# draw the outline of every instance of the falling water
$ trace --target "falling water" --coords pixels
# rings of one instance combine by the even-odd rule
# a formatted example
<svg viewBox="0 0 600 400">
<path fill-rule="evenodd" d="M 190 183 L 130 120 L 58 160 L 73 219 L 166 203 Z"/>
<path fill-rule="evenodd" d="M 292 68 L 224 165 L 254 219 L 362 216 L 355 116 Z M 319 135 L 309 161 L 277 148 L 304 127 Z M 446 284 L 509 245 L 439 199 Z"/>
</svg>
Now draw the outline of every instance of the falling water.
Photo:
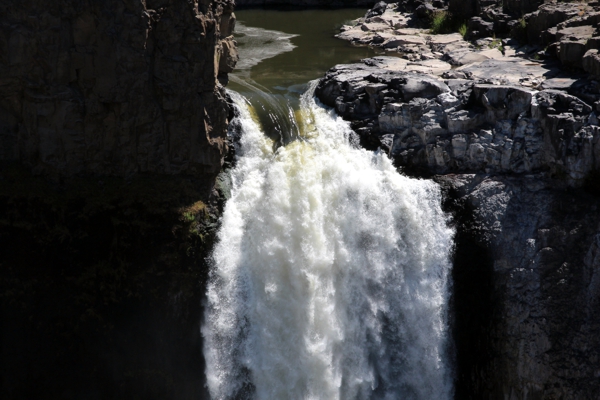
<svg viewBox="0 0 600 400">
<path fill-rule="evenodd" d="M 314 82 L 301 99 L 296 119 L 301 138 L 277 149 L 263 131 L 249 103 L 232 91 L 238 110 L 237 124 L 243 128 L 235 169 L 231 172 L 232 196 L 226 205 L 214 253 L 207 294 L 207 314 L 203 328 L 208 386 L 213 399 L 320 399 L 448 399 L 452 397 L 452 371 L 448 358 L 449 337 L 447 317 L 450 261 L 453 234 L 441 209 L 440 189 L 431 181 L 411 179 L 398 173 L 386 155 L 367 151 L 351 145 L 349 124 L 314 101 Z"/>
</svg>

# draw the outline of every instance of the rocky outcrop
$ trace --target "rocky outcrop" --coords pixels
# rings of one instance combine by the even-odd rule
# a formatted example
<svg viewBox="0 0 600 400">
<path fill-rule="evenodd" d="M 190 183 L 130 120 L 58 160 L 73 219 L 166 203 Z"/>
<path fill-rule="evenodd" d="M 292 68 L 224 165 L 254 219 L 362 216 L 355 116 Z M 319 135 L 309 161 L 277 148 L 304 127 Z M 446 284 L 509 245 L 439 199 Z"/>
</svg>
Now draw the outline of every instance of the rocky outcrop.
<svg viewBox="0 0 600 400">
<path fill-rule="evenodd" d="M 455 66 L 460 66 L 489 59 L 501 59 L 505 57 L 521 56 L 530 50 L 514 40 L 502 40 L 494 38 L 495 32 L 502 24 L 507 25 L 506 20 L 509 16 L 495 15 L 499 19 L 494 22 L 490 22 L 480 17 L 473 17 L 468 21 L 469 33 L 468 38 L 474 39 L 482 38 L 473 42 L 464 39 L 462 34 L 456 32 L 444 34 L 433 34 L 431 30 L 423 27 L 429 23 L 432 15 L 439 13 L 446 16 L 446 20 L 452 22 L 452 18 L 447 16 L 444 3 L 439 4 L 440 8 L 434 10 L 420 17 L 418 9 L 412 12 L 408 6 L 401 6 L 399 2 L 382 6 L 378 13 L 369 12 L 362 18 L 357 19 L 350 24 L 342 27 L 340 32 L 336 37 L 349 41 L 357 45 L 366 45 L 379 48 L 387 52 L 394 53 L 412 63 L 423 62 L 436 65 L 436 69 L 441 69 L 440 73 Z"/>
<path fill-rule="evenodd" d="M 493 174 L 521 174 L 542 173 L 546 176 L 560 176 L 568 186 L 581 187 L 592 172 L 600 170 L 600 130 L 595 110 L 584 101 L 563 91 L 552 89 L 537 90 L 520 84 L 525 82 L 521 76 L 531 74 L 537 67 L 539 76 L 551 72 L 538 66 L 528 70 L 526 65 L 511 66 L 511 62 L 490 60 L 445 74 L 454 76 L 460 72 L 475 79 L 437 79 L 432 76 L 411 72 L 398 72 L 372 65 L 380 60 L 366 60 L 363 65 L 340 65 L 329 71 L 315 92 L 324 103 L 333 107 L 343 117 L 353 121 L 364 142 L 385 148 L 400 165 L 436 173 L 483 171 Z M 507 73 L 514 67 L 519 73 L 512 81 L 508 79 L 502 84 L 476 74 L 487 73 L 489 78 L 502 78 L 493 72 L 495 68 Z"/>
<path fill-rule="evenodd" d="M 127 176 L 140 172 L 175 174 L 215 174 L 220 170 L 225 152 L 228 109 L 223 89 L 216 79 L 226 77 L 236 63 L 235 46 L 231 35 L 235 21 L 232 0 L 199 1 L 167 0 L 163 1 L 115 0 L 85 4 L 72 0 L 48 3 L 34 0 L 11 1 L 0 4 L 0 160 L 18 160 L 36 173 L 58 176 L 85 174 Z"/>
<path fill-rule="evenodd" d="M 556 26 L 565 21 L 578 16 L 581 11 L 581 5 L 577 3 L 552 3 L 542 5 L 539 9 L 529 15 L 528 16 L 526 28 L 529 43 L 547 45 L 555 41 L 557 31 Z"/>
</svg>

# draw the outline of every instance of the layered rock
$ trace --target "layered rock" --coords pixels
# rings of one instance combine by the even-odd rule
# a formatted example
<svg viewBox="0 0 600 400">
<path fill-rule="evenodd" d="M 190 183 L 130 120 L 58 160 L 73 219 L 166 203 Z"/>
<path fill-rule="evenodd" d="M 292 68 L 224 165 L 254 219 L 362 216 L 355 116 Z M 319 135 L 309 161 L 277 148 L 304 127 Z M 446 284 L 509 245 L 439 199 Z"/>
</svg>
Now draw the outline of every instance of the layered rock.
<svg viewBox="0 0 600 400">
<path fill-rule="evenodd" d="M 494 174 L 519 173 L 543 173 L 548 176 L 562 176 L 567 185 L 581 187 L 590 173 L 600 169 L 600 130 L 595 110 L 584 101 L 565 92 L 553 89 L 537 90 L 519 85 L 516 79 L 503 84 L 479 78 L 475 80 L 457 79 L 440 80 L 428 75 L 405 72 L 397 72 L 375 66 L 373 60 L 366 60 L 364 65 L 342 65 L 330 70 L 317 89 L 317 94 L 324 103 L 335 108 L 338 113 L 348 119 L 356 121 L 357 132 L 373 145 L 382 145 L 399 164 L 435 173 L 482 171 Z M 510 72 L 510 62 L 488 60 L 468 67 L 482 73 L 494 71 L 493 67 Z M 516 65 L 519 72 L 526 75 L 531 72 L 526 65 Z M 534 65 L 540 75 L 549 71 Z"/>
<path fill-rule="evenodd" d="M 27 0 L 3 2 L 0 7 L 0 124 L 1 160 L 18 160 L 35 172 L 56 176 L 83 174 L 127 176 L 140 172 L 175 174 L 216 174 L 220 169 L 225 152 L 228 109 L 223 89 L 216 79 L 231 71 L 237 59 L 232 34 L 234 24 L 233 0 L 206 1 L 111 1 L 86 4 L 71 0 L 49 3 Z"/>
</svg>

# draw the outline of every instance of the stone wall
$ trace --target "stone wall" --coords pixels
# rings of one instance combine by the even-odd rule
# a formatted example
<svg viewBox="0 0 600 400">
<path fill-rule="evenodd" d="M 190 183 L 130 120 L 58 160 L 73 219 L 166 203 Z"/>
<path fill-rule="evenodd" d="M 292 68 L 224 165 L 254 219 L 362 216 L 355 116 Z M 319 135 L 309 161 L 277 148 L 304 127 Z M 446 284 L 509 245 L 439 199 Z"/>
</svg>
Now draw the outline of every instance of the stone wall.
<svg viewBox="0 0 600 400">
<path fill-rule="evenodd" d="M 37 0 L 6 0 L 0 6 L 0 160 L 19 160 L 34 172 L 57 177 L 81 174 L 127 176 L 140 172 L 175 174 L 214 174 L 220 170 L 226 149 L 226 132 L 228 109 L 223 88 L 218 84 L 217 77 L 231 71 L 236 61 L 235 47 L 231 36 L 235 21 L 232 0 L 137 0 L 88 2 L 76 0 L 45 2 Z"/>
</svg>

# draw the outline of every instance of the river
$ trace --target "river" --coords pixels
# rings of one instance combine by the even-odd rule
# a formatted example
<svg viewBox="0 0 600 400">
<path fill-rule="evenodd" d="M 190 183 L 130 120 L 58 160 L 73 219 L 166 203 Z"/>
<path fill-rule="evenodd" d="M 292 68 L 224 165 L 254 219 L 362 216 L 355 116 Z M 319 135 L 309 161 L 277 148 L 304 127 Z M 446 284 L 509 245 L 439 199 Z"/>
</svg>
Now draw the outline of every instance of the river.
<svg viewBox="0 0 600 400">
<path fill-rule="evenodd" d="M 361 149 L 352 141 L 354 135 L 348 124 L 313 98 L 317 78 L 333 65 L 375 55 L 371 49 L 352 47 L 331 37 L 340 24 L 363 13 L 357 10 L 279 12 L 259 10 L 239 11 L 238 37 L 241 59 L 238 69 L 231 77 L 230 93 L 238 111 L 232 126 L 241 136 L 237 146 L 235 167 L 231 170 L 232 196 L 226 203 L 207 288 L 207 309 L 203 328 L 207 380 L 212 399 L 448 399 L 453 397 L 453 372 L 448 317 L 450 262 L 453 233 L 441 208 L 440 188 L 431 181 L 411 179 L 399 173 L 385 154 Z"/>
</svg>

